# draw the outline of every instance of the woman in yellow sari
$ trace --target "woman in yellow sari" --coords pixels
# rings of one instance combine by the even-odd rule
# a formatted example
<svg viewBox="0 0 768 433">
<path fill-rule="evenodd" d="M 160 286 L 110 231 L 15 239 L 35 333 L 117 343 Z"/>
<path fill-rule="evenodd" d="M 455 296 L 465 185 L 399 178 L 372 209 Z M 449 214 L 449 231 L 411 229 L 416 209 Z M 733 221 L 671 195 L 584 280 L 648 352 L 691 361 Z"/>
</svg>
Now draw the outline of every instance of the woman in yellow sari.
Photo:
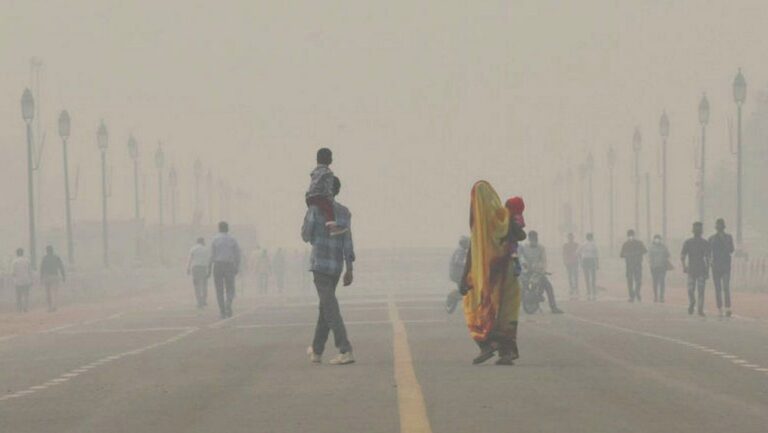
<svg viewBox="0 0 768 433">
<path fill-rule="evenodd" d="M 473 364 L 480 364 L 493 357 L 497 350 L 499 355 L 498 365 L 511 365 L 519 356 L 516 340 L 518 319 L 520 304 L 520 285 L 512 269 L 513 265 L 510 255 L 510 242 L 525 240 L 525 234 L 510 215 L 491 185 L 485 181 L 479 181 L 472 187 L 470 220 L 471 236 L 471 245 L 466 264 L 461 292 L 465 295 L 464 304 L 465 318 L 472 337 L 480 348 L 480 354 L 473 360 Z"/>
</svg>

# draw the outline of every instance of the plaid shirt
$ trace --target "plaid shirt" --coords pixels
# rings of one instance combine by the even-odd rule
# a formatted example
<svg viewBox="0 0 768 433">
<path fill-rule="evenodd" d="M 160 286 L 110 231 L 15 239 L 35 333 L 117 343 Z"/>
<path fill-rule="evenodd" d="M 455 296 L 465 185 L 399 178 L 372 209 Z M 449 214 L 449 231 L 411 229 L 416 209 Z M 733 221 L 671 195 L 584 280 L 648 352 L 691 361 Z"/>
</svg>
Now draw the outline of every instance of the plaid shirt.
<svg viewBox="0 0 768 433">
<path fill-rule="evenodd" d="M 310 271 L 333 276 L 341 275 L 345 262 L 347 271 L 352 271 L 355 257 L 351 231 L 351 213 L 346 207 L 334 201 L 334 211 L 338 223 L 349 229 L 344 234 L 336 236 L 330 236 L 325 225 L 326 220 L 316 207 L 312 206 L 307 211 L 302 228 L 302 239 L 312 245 L 312 249 L 310 261 Z"/>
</svg>

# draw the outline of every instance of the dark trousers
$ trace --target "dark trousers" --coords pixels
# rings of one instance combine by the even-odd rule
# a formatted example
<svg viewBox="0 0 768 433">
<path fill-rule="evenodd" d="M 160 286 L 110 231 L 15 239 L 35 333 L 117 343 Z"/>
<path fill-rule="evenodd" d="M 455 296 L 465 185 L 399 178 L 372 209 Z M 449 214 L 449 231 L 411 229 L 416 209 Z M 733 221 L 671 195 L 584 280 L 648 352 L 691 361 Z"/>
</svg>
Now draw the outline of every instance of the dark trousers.
<svg viewBox="0 0 768 433">
<path fill-rule="evenodd" d="M 570 264 L 566 266 L 570 291 L 570 295 L 576 295 L 579 293 L 578 280 L 578 264 Z"/>
<path fill-rule="evenodd" d="M 347 334 L 337 299 L 335 293 L 339 280 L 339 275 L 335 276 L 314 272 L 314 281 L 319 299 L 319 314 L 312 345 L 314 353 L 320 355 L 324 352 L 325 346 L 331 330 L 334 335 L 335 345 L 341 353 L 346 353 L 352 350 L 350 342 L 348 341 Z"/>
<path fill-rule="evenodd" d="M 596 287 L 596 276 L 597 264 L 594 259 L 583 259 L 582 265 L 588 297 L 591 299 L 596 299 L 597 292 Z"/>
<path fill-rule="evenodd" d="M 626 274 L 629 297 L 629 301 L 641 300 L 641 296 L 642 270 L 642 266 L 628 266 L 626 270 Z"/>
<path fill-rule="evenodd" d="M 652 278 L 653 282 L 654 300 L 657 300 L 663 302 L 665 297 L 666 277 L 667 270 L 665 266 L 664 268 L 651 268 Z"/>
<path fill-rule="evenodd" d="M 23 285 L 19 286 L 16 286 L 16 304 L 18 312 L 27 312 L 28 310 L 29 297 L 30 285 Z"/>
<path fill-rule="evenodd" d="M 687 280 L 689 301 L 689 312 L 693 311 L 696 305 L 698 308 L 698 313 L 703 314 L 704 306 L 704 298 L 706 278 L 706 275 L 694 276 L 689 275 Z"/>
<path fill-rule="evenodd" d="M 723 295 L 725 299 L 725 308 L 730 309 L 731 307 L 730 282 L 730 271 L 713 271 L 712 275 L 713 277 L 715 287 L 716 299 L 718 309 L 723 308 Z"/>
<path fill-rule="evenodd" d="M 201 308 L 207 304 L 208 273 L 208 266 L 195 266 L 192 270 L 193 281 L 196 299 L 198 308 Z"/>
<path fill-rule="evenodd" d="M 217 299 L 222 317 L 232 317 L 232 303 L 235 296 L 235 284 L 236 268 L 233 263 L 225 262 L 215 262 L 213 269 L 214 282 L 216 289 Z"/>
</svg>

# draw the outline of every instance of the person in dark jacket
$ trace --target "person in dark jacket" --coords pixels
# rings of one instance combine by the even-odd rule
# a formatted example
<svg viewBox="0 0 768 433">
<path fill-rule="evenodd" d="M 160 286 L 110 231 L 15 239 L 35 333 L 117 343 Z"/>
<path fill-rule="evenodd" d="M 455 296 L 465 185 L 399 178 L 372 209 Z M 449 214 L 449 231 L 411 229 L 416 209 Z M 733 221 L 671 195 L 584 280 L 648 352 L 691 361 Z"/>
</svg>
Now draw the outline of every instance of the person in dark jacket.
<svg viewBox="0 0 768 433">
<path fill-rule="evenodd" d="M 716 300 L 719 314 L 722 318 L 723 314 L 723 298 L 724 296 L 725 316 L 730 318 L 732 314 L 731 309 L 730 281 L 731 271 L 731 259 L 735 249 L 733 239 L 731 235 L 725 232 L 725 220 L 721 218 L 716 221 L 716 233 L 709 238 L 709 242 L 711 250 L 711 260 L 712 276 L 715 287 Z"/>
<path fill-rule="evenodd" d="M 695 222 L 693 225 L 693 237 L 685 241 L 681 254 L 681 261 L 684 271 L 688 276 L 689 314 L 693 314 L 695 306 L 698 306 L 698 315 L 704 317 L 704 297 L 706 280 L 709 273 L 709 262 L 711 254 L 709 242 L 702 237 L 703 231 L 703 226 L 701 222 Z"/>
<path fill-rule="evenodd" d="M 635 238 L 635 231 L 631 229 L 627 231 L 627 239 L 623 245 L 619 256 L 625 260 L 626 268 L 626 274 L 629 296 L 628 302 L 642 301 L 640 292 L 642 279 L 642 268 L 643 256 L 646 254 L 647 250 L 643 242 Z"/>
<path fill-rule="evenodd" d="M 654 302 L 665 302 L 666 275 L 670 266 L 669 261 L 670 257 L 670 253 L 667 247 L 662 241 L 661 235 L 654 235 L 653 241 L 649 249 L 649 264 L 653 282 L 654 298 Z"/>
<path fill-rule="evenodd" d="M 59 256 L 54 253 L 54 248 L 50 245 L 46 247 L 46 254 L 43 258 L 41 263 L 40 270 L 41 281 L 45 288 L 48 308 L 48 312 L 52 312 L 56 311 L 56 293 L 60 284 L 66 280 L 66 276 L 62 260 Z"/>
</svg>

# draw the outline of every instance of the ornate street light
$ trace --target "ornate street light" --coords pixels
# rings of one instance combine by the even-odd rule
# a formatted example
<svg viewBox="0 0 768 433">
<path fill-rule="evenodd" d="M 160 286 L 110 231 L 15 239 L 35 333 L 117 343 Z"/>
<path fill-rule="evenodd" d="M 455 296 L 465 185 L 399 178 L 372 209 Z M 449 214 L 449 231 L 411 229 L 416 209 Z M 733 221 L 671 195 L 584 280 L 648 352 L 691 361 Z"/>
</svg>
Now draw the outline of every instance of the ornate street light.
<svg viewBox="0 0 768 433">
<path fill-rule="evenodd" d="M 58 121 L 58 129 L 59 135 L 62 141 L 63 151 L 64 178 L 65 196 L 65 212 L 66 222 L 67 244 L 68 260 L 70 264 L 74 264 L 74 252 L 71 213 L 71 202 L 73 198 L 70 192 L 68 165 L 68 139 L 70 135 L 71 125 L 70 117 L 67 111 L 63 110 L 60 114 Z"/>
<path fill-rule="evenodd" d="M 614 214 L 615 206 L 614 202 L 615 198 L 614 185 L 614 171 L 616 159 L 615 149 L 611 145 L 607 152 L 607 164 L 609 177 L 608 181 L 609 189 L 609 250 L 613 254 L 615 225 L 614 222 Z"/>
<path fill-rule="evenodd" d="M 102 119 L 97 131 L 97 145 L 100 151 L 101 161 L 102 183 L 102 230 L 103 252 L 103 262 L 105 267 L 109 267 L 108 242 L 108 231 L 107 208 L 108 191 L 107 184 L 106 157 L 106 153 L 108 146 L 108 132 L 104 122 Z"/>
<path fill-rule="evenodd" d="M 743 219 L 742 196 L 743 198 L 743 166 L 742 137 L 742 107 L 746 99 L 747 88 L 747 84 L 740 67 L 733 83 L 733 92 L 734 100 L 737 105 L 737 211 L 736 234 L 736 244 L 741 248 L 743 237 L 742 229 Z"/>
<path fill-rule="evenodd" d="M 29 248 L 30 256 L 33 268 L 36 268 L 37 261 L 36 244 L 35 212 L 34 205 L 34 189 L 33 172 L 36 170 L 33 162 L 33 150 L 32 123 L 35 113 L 35 102 L 31 92 L 28 88 L 24 90 L 21 100 L 22 117 L 26 124 L 27 140 L 27 157 L 28 179 L 28 199 L 29 233 L 29 240 L 30 244 Z"/>
<path fill-rule="evenodd" d="M 667 193 L 668 189 L 667 178 L 667 142 L 670 130 L 670 123 L 666 111 L 663 111 L 659 124 L 659 132 L 662 139 L 662 220 L 662 235 L 666 243 L 667 239 Z"/>
<path fill-rule="evenodd" d="M 639 232 L 639 208 L 640 180 L 639 159 L 642 142 L 642 137 L 638 127 L 636 127 L 633 135 L 632 146 L 634 154 L 634 165 L 635 187 L 635 210 L 634 214 L 635 230 Z"/>
<path fill-rule="evenodd" d="M 165 156 L 162 147 L 162 143 L 158 143 L 158 147 L 155 153 L 155 163 L 158 173 L 158 218 L 159 228 L 158 237 L 159 245 L 160 261 L 164 262 L 163 229 L 163 167 L 165 163 Z"/>
<path fill-rule="evenodd" d="M 699 221 L 704 222 L 705 218 L 705 195 L 706 187 L 705 183 L 706 179 L 706 128 L 708 124 L 710 116 L 710 105 L 706 95 L 706 93 L 704 93 L 700 102 L 698 110 L 699 120 L 701 127 L 701 142 L 699 167 L 700 171 L 699 188 Z"/>
</svg>

